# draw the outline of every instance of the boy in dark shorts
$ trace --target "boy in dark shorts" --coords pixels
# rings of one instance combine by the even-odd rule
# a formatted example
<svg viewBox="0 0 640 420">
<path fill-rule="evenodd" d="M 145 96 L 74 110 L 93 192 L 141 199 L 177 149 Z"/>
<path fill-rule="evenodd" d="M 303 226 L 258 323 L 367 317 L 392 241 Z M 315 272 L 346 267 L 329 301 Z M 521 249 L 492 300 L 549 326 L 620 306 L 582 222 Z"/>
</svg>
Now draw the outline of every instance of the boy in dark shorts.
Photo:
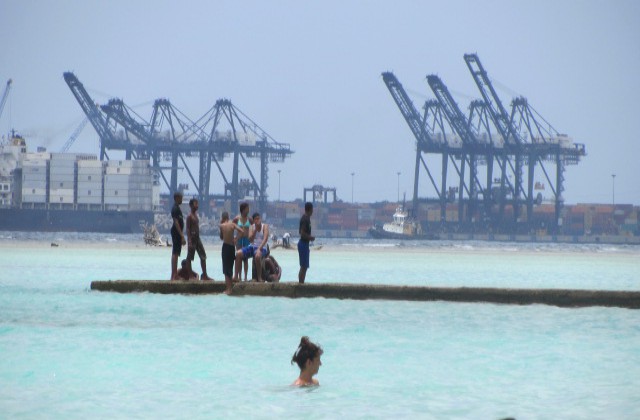
<svg viewBox="0 0 640 420">
<path fill-rule="evenodd" d="M 309 257 L 310 255 L 309 242 L 315 240 L 315 237 L 311 235 L 311 217 L 313 213 L 313 204 L 308 201 L 305 205 L 305 211 L 300 220 L 299 229 L 300 239 L 298 242 L 298 248 L 300 268 L 298 278 L 299 278 L 299 282 L 304 284 L 307 270 L 309 267 Z"/>
<path fill-rule="evenodd" d="M 171 229 L 172 245 L 171 270 L 172 270 L 171 276 L 171 280 L 179 280 L 177 264 L 181 252 L 182 246 L 186 244 L 186 241 L 183 233 L 184 225 L 184 220 L 182 212 L 179 205 L 182 204 L 183 196 L 181 192 L 177 191 L 174 194 L 174 205 L 171 211 L 171 215 L 173 222 Z"/>
<path fill-rule="evenodd" d="M 196 250 L 199 256 L 201 264 L 202 272 L 201 280 L 213 280 L 207 275 L 206 264 L 206 254 L 201 240 L 199 234 L 199 219 L 197 215 L 197 211 L 199 207 L 198 199 L 190 199 L 189 204 L 191 211 L 187 218 L 186 224 L 188 239 L 188 246 L 187 263 L 189 270 L 192 270 L 191 263 L 194 259 Z"/>
<path fill-rule="evenodd" d="M 231 294 L 232 289 L 233 266 L 235 259 L 234 231 L 243 232 L 243 229 L 233 222 L 229 220 L 229 215 L 226 211 L 222 213 L 219 226 L 220 232 L 220 238 L 223 242 L 221 255 L 222 259 L 223 273 L 225 277 L 225 282 L 226 286 L 224 294 Z"/>
</svg>

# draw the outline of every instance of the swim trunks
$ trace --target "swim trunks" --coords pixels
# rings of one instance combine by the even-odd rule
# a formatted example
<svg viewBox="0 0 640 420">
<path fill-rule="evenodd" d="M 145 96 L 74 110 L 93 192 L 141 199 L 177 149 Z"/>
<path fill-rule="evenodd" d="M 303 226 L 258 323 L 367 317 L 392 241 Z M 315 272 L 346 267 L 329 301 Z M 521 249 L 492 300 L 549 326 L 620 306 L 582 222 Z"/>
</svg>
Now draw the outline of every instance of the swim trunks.
<svg viewBox="0 0 640 420">
<path fill-rule="evenodd" d="M 233 277 L 233 269 L 235 258 L 235 249 L 233 245 L 225 243 L 223 243 L 222 250 L 222 258 L 223 274 L 229 277 Z"/>
<path fill-rule="evenodd" d="M 180 234 L 172 229 L 171 231 L 172 245 L 172 254 L 175 255 L 180 255 L 182 246 Z"/>
<path fill-rule="evenodd" d="M 252 258 L 256 255 L 255 254 L 258 249 L 258 247 L 254 245 L 249 245 L 247 246 L 242 248 L 243 258 L 245 259 Z M 263 257 L 267 257 L 269 250 L 265 247 L 261 248 L 261 253 Z"/>
<path fill-rule="evenodd" d="M 306 242 L 302 240 L 299 240 L 298 243 L 299 263 L 300 267 L 307 268 L 309 268 L 310 253 L 309 242 Z"/>
<path fill-rule="evenodd" d="M 197 251 L 200 259 L 202 260 L 206 260 L 206 254 L 202 243 L 199 237 L 197 239 L 194 247 L 189 247 L 188 250 L 187 259 L 191 261 L 193 261 L 195 256 L 195 252 Z"/>
</svg>

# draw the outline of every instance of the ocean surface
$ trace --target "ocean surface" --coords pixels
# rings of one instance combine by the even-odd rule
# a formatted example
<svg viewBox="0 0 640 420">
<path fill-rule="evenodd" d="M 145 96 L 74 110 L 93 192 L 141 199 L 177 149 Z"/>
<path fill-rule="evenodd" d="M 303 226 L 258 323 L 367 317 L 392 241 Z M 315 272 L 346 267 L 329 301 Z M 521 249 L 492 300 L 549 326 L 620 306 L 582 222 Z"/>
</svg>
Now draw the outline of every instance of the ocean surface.
<svg viewBox="0 0 640 420">
<path fill-rule="evenodd" d="M 170 272 L 170 248 L 144 247 L 141 235 L 0 232 L 0 419 L 271 418 L 318 418 L 533 419 L 640 419 L 640 310 L 601 307 L 570 309 L 539 305 L 522 306 L 434 302 L 350 301 L 346 300 L 164 295 L 93 292 L 88 289 L 92 280 L 125 279 L 168 279 Z M 323 249 L 312 251 L 307 281 L 447 286 L 640 290 L 640 247 L 632 246 L 433 241 L 400 243 L 392 241 L 319 239 Z M 290 387 L 299 370 L 289 362 L 303 334 L 324 347 L 318 388 L 302 389 Z M 297 279 L 297 252 L 278 249 L 272 251 L 283 267 L 283 282 Z M 204 237 L 210 275 L 221 280 L 220 240 Z"/>
</svg>

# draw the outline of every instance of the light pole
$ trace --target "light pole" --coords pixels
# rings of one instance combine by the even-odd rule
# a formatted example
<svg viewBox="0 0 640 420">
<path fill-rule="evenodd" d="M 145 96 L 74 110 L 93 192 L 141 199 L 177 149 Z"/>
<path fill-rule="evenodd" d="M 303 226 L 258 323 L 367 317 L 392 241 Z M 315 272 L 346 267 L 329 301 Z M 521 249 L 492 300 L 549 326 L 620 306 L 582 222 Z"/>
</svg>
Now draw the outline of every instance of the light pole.
<svg viewBox="0 0 640 420">
<path fill-rule="evenodd" d="M 353 172 L 351 173 L 352 181 L 352 205 L 354 201 L 354 178 L 355 172 Z"/>
<path fill-rule="evenodd" d="M 278 201 L 280 201 L 280 191 L 281 193 L 280 186 L 280 178 L 281 170 L 279 170 L 281 169 L 277 170 L 278 174 Z"/>
<path fill-rule="evenodd" d="M 399 171 L 397 172 L 398 180 L 397 197 L 397 201 L 399 204 L 399 196 L 400 184 L 399 186 L 400 182 L 400 178 L 401 172 Z"/>
<path fill-rule="evenodd" d="M 612 174 L 612 205 L 616 206 L 615 205 L 615 180 L 616 174 Z"/>
</svg>

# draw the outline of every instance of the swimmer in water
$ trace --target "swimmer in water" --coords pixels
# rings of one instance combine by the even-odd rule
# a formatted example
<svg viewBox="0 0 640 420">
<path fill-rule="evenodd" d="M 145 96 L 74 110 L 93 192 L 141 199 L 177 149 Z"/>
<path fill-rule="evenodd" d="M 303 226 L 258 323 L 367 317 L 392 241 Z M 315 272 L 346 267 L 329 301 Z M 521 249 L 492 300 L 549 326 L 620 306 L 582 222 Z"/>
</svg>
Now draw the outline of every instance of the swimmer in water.
<svg viewBox="0 0 640 420">
<path fill-rule="evenodd" d="M 318 386 L 320 382 L 312 377 L 318 373 L 319 368 L 322 364 L 321 359 L 323 352 L 322 348 L 311 342 L 307 336 L 303 336 L 298 347 L 291 360 L 291 364 L 296 363 L 300 369 L 300 375 L 291 386 L 305 387 L 303 386 Z"/>
</svg>

